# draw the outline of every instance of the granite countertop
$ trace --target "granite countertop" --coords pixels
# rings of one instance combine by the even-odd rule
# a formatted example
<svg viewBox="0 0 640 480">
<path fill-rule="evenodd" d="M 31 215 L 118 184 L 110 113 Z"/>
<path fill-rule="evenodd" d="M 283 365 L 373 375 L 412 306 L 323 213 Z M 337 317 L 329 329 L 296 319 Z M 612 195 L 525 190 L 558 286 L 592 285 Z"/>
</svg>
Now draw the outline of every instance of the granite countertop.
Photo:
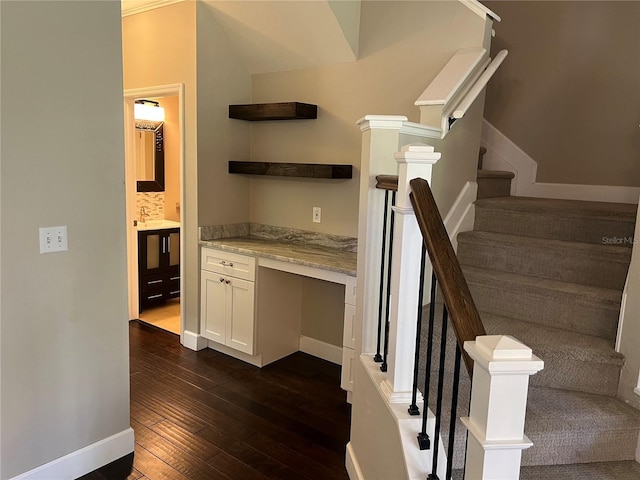
<svg viewBox="0 0 640 480">
<path fill-rule="evenodd" d="M 357 255 L 354 251 L 309 243 L 300 243 L 277 239 L 268 239 L 249 235 L 229 238 L 221 238 L 213 240 L 201 240 L 200 244 L 204 247 L 210 247 L 230 252 L 267 258 L 341 273 L 352 276 L 356 276 L 357 267 L 356 263 Z"/>
</svg>

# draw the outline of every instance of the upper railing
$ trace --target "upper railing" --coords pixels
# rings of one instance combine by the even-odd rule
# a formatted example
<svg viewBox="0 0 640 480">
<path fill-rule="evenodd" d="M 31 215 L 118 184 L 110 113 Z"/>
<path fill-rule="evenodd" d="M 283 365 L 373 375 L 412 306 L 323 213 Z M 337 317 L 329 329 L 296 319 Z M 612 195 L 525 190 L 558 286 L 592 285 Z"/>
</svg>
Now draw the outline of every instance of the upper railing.
<svg viewBox="0 0 640 480">
<path fill-rule="evenodd" d="M 484 89 L 490 79 L 507 56 L 508 50 L 501 50 L 492 61 L 488 56 L 485 48 L 477 47 L 458 50 L 425 90 L 415 103 L 421 110 L 421 123 L 442 129 L 442 138 L 446 135 L 455 121 L 463 117 L 476 99 Z"/>
</svg>

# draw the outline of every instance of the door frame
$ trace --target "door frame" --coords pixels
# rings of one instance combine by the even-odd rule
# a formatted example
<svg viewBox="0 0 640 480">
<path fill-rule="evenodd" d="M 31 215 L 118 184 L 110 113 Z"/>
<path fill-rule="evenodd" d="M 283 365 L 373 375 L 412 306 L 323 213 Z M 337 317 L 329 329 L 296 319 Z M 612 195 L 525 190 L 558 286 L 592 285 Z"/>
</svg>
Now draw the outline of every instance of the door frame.
<svg viewBox="0 0 640 480">
<path fill-rule="evenodd" d="M 178 109 L 180 140 L 179 150 L 180 180 L 180 236 L 181 240 L 180 257 L 180 275 L 181 279 L 180 298 L 180 333 L 181 339 L 184 334 L 185 324 L 184 280 L 185 268 L 185 248 L 183 247 L 185 211 L 185 189 L 184 180 L 185 160 L 184 83 L 171 84 L 124 90 L 125 158 L 126 221 L 127 243 L 127 283 L 129 320 L 139 318 L 137 228 L 134 227 L 134 222 L 137 218 L 134 142 L 135 125 L 134 112 L 134 102 L 136 98 L 178 96 Z"/>
</svg>

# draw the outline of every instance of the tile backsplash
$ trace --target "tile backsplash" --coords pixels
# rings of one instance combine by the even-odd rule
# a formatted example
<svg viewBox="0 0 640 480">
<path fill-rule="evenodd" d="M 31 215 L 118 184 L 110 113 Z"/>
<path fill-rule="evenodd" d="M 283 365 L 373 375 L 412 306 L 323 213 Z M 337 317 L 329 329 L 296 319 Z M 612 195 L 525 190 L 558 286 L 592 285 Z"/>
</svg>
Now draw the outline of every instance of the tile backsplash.
<svg viewBox="0 0 640 480">
<path fill-rule="evenodd" d="M 136 196 L 136 207 L 137 215 L 139 218 L 141 208 L 144 207 L 148 220 L 163 219 L 165 218 L 164 207 L 164 192 L 139 192 Z"/>
</svg>

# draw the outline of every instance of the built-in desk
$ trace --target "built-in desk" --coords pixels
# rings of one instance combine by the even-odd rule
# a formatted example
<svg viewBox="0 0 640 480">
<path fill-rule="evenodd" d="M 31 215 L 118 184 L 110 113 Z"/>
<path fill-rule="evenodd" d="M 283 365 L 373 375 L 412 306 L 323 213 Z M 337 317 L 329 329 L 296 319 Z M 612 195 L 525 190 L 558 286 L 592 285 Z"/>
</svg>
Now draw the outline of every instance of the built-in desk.
<svg viewBox="0 0 640 480">
<path fill-rule="evenodd" d="M 353 359 L 353 322 L 355 310 L 356 254 L 352 249 L 247 236 L 201 241 L 201 335 L 209 340 L 209 347 L 261 367 L 299 350 L 308 351 L 301 343 L 301 307 L 302 297 L 300 276 L 323 280 L 345 286 L 345 304 L 342 348 L 340 361 L 343 370 L 341 386 L 346 390 L 351 390 L 351 363 Z"/>
</svg>

